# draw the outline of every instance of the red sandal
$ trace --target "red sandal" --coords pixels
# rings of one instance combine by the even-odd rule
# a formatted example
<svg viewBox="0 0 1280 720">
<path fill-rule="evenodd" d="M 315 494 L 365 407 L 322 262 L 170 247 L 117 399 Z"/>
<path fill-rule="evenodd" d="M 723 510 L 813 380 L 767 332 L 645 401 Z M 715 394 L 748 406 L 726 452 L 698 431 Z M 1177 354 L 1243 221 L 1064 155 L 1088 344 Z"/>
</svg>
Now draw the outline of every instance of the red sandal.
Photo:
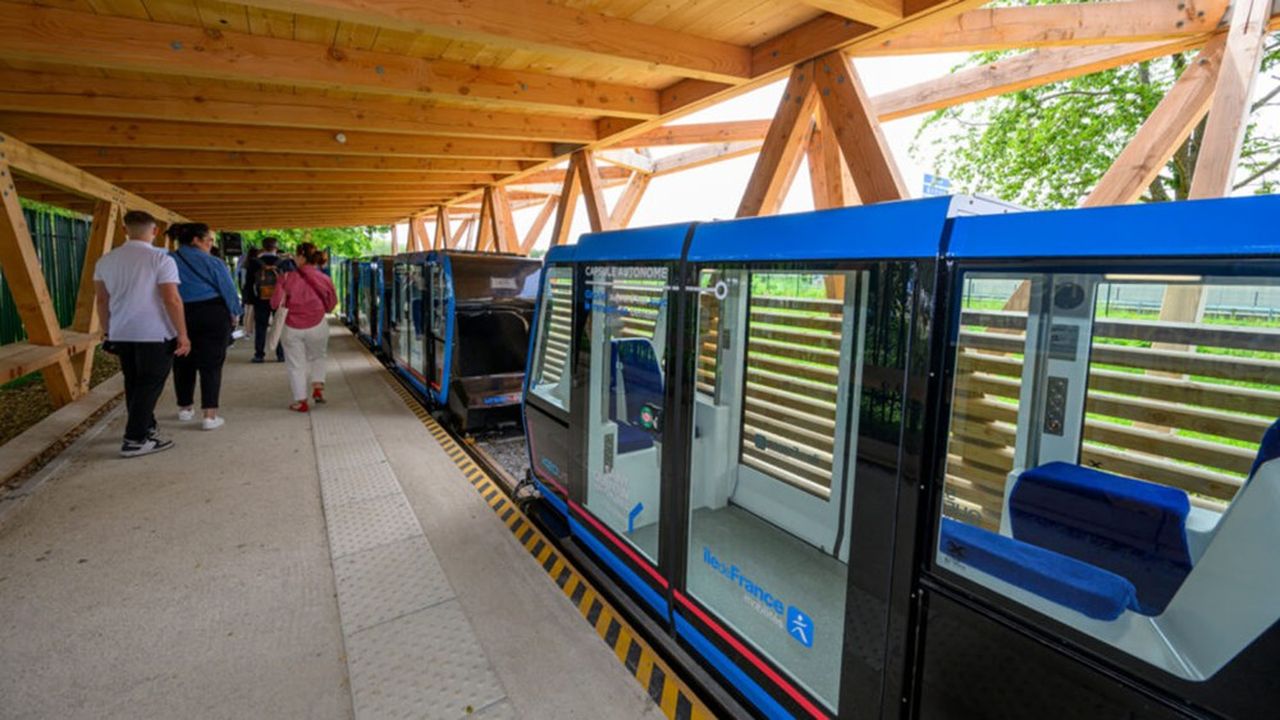
<svg viewBox="0 0 1280 720">
<path fill-rule="evenodd" d="M 327 402 L 323 394 L 323 388 L 318 388 L 313 388 L 312 398 L 315 403 L 319 404 L 323 404 Z"/>
<path fill-rule="evenodd" d="M 289 406 L 289 409 L 296 412 L 303 413 L 309 412 L 309 408 L 308 404 L 306 400 L 302 400 L 294 403 Z"/>
</svg>

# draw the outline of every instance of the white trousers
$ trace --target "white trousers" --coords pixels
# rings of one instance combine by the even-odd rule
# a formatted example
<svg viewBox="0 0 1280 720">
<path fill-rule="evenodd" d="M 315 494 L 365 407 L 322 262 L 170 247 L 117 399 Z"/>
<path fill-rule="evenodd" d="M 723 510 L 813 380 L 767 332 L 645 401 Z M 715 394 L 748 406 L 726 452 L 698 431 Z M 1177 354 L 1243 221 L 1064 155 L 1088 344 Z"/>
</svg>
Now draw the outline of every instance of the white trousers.
<svg viewBox="0 0 1280 720">
<path fill-rule="evenodd" d="M 283 330 L 281 341 L 285 355 L 285 362 L 294 399 L 300 401 L 308 398 L 311 383 L 323 383 L 325 378 L 329 325 L 323 320 L 312 328 L 298 329 L 287 326 Z"/>
</svg>

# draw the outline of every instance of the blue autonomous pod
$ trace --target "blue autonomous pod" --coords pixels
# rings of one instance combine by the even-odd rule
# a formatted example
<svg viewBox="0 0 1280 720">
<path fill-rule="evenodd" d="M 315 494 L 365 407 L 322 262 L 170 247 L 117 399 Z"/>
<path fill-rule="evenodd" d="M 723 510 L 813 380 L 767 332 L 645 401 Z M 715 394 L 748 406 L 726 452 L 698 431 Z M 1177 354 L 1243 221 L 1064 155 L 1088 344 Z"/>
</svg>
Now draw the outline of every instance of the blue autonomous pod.
<svg viewBox="0 0 1280 720">
<path fill-rule="evenodd" d="M 1280 196 L 1030 213 L 972 197 L 947 197 L 791 215 L 588 234 L 575 246 L 553 248 L 545 259 L 524 392 L 530 473 L 567 546 L 636 611 L 649 634 L 680 660 L 726 714 L 773 718 L 927 717 L 1262 717 L 1274 711 L 1280 692 L 1268 679 L 1280 665 L 1280 567 L 1273 557 L 1280 532 L 1280 281 Z"/>
<path fill-rule="evenodd" d="M 353 301 L 355 328 L 357 336 L 365 345 L 376 351 L 381 349 L 385 323 L 384 315 L 386 302 L 384 297 L 386 285 L 384 279 L 383 258 L 375 256 L 352 260 L 354 289 Z"/>
<path fill-rule="evenodd" d="M 466 432 L 519 426 L 520 405 L 529 334 L 541 261 L 516 255 L 447 250 L 396 255 L 391 259 L 387 293 L 387 355 L 398 373 L 423 397 L 442 410 L 457 428 Z"/>
</svg>

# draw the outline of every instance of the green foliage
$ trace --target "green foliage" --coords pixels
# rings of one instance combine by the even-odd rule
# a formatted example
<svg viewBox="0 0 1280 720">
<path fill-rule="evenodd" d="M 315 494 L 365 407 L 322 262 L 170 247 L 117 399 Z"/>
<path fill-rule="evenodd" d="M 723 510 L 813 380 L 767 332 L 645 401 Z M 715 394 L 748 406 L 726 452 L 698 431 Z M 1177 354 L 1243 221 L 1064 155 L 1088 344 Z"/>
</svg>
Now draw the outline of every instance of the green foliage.
<svg viewBox="0 0 1280 720">
<path fill-rule="evenodd" d="M 925 145 L 932 146 L 936 172 L 952 179 L 958 187 L 1034 208 L 1076 207 L 1089 193 L 1195 55 L 1184 53 L 1033 88 L 990 99 L 938 111 L 923 123 L 911 152 L 919 158 Z M 1280 190 L 1280 133 L 1276 132 L 1280 91 L 1280 35 L 1268 38 L 1259 85 L 1264 94 L 1256 104 L 1242 152 L 1238 185 L 1262 194 Z M 1144 194 L 1144 202 L 1187 198 L 1204 125 L 1200 124 Z M 988 52 L 971 55 L 958 69 L 979 66 L 1012 54 Z M 1039 1 L 1028 4 L 1051 4 L 1060 0 Z M 1256 122 L 1264 114 L 1271 123 Z"/>
<path fill-rule="evenodd" d="M 279 239 L 282 250 L 288 251 L 302 242 L 308 241 L 338 257 L 358 257 L 370 254 L 375 244 L 374 234 L 390 232 L 387 226 L 376 227 L 363 226 L 361 227 L 286 229 L 268 229 L 249 231 L 241 233 L 246 247 L 260 247 L 263 238 L 271 236 Z"/>
<path fill-rule="evenodd" d="M 19 198 L 20 204 L 23 208 L 58 216 L 76 219 L 84 219 L 86 215 L 62 207 L 42 202 L 30 200 L 26 198 Z"/>
</svg>

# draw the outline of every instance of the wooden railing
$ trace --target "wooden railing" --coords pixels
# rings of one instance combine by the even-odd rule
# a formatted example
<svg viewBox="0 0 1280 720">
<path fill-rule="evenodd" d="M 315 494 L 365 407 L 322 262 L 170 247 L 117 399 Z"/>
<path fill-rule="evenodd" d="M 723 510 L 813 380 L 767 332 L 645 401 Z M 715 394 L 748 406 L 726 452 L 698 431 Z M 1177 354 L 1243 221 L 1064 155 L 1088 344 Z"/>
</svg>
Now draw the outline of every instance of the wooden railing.
<svg viewBox="0 0 1280 720">
<path fill-rule="evenodd" d="M 1280 329 L 1101 318 L 1095 321 L 1081 463 L 1094 468 L 1187 490 L 1196 505 L 1222 510 L 1241 486 L 1253 462 L 1258 441 L 1280 411 L 1280 362 L 1257 354 L 1280 352 Z M 1025 342 L 1026 313 L 966 311 L 962 316 L 945 487 L 950 511 L 989 528 L 998 528 L 1006 478 L 1012 468 Z M 1238 357 L 1224 353 L 1248 350 L 1254 357 Z M 1189 349 L 1146 347 L 1158 343 Z"/>
</svg>

